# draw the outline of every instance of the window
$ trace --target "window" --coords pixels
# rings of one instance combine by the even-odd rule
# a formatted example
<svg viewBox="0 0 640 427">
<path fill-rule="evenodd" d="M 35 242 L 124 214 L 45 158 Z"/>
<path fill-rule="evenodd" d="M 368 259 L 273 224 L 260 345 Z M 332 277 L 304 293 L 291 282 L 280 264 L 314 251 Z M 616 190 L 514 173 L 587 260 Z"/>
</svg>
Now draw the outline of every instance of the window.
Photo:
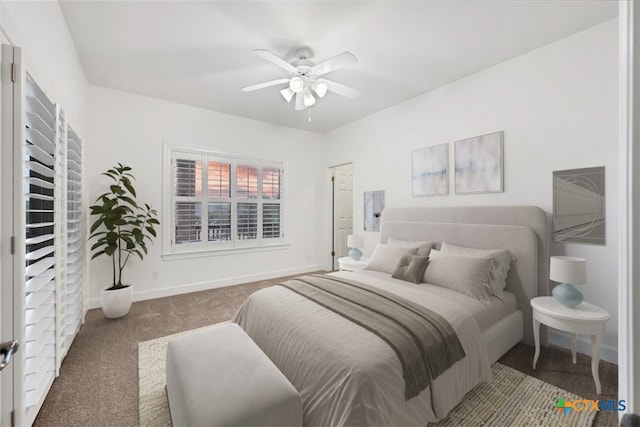
<svg viewBox="0 0 640 427">
<path fill-rule="evenodd" d="M 171 191 L 171 207 L 165 218 L 171 218 L 171 232 L 170 253 L 178 253 L 221 250 L 236 248 L 256 247 L 282 243 L 283 233 L 282 213 L 283 209 L 282 190 L 283 164 L 253 159 L 221 156 L 214 153 L 184 149 L 170 149 L 171 165 L 170 171 Z"/>
</svg>

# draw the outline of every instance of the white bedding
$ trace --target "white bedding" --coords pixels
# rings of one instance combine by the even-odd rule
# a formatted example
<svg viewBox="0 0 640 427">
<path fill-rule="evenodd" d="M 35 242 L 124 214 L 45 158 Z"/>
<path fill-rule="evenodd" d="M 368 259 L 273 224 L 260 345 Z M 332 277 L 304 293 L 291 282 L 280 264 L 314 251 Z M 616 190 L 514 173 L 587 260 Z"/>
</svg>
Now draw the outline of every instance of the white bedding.
<svg viewBox="0 0 640 427">
<path fill-rule="evenodd" d="M 445 317 L 452 325 L 465 349 L 466 357 L 452 366 L 417 397 L 408 401 L 404 400 L 404 385 L 401 366 L 394 351 L 379 337 L 333 312 L 281 286 L 276 286 L 256 292 L 243 304 L 235 319 L 278 367 L 300 393 L 303 401 L 304 426 L 325 426 L 356 425 L 367 426 L 386 425 L 421 426 L 441 419 L 477 384 L 490 378 L 491 372 L 480 329 L 468 308 L 453 298 L 428 292 L 430 286 L 417 285 L 390 278 L 387 274 L 372 272 L 338 272 L 332 274 L 347 279 L 359 281 L 393 292 L 430 309 Z"/>
</svg>

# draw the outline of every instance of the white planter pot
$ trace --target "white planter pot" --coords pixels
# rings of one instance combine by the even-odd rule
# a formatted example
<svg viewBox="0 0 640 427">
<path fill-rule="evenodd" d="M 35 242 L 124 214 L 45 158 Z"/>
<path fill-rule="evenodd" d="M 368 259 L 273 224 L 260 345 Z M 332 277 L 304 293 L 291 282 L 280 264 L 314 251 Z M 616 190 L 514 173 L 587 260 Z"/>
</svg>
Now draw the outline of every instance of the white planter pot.
<svg viewBox="0 0 640 427">
<path fill-rule="evenodd" d="M 102 290 L 101 297 L 103 314 L 108 318 L 114 319 L 125 316 L 130 310 L 132 303 L 132 285 L 122 288 L 107 290 L 109 289 Z"/>
</svg>

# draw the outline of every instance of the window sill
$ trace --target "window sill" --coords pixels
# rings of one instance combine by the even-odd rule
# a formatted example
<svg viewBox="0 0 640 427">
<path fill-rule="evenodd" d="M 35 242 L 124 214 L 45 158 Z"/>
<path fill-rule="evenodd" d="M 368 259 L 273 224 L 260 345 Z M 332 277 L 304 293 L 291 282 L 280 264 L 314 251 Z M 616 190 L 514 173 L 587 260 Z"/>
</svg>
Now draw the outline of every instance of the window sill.
<svg viewBox="0 0 640 427">
<path fill-rule="evenodd" d="M 162 259 L 167 261 L 218 256 L 235 255 L 239 254 L 263 252 L 267 252 L 287 249 L 289 247 L 289 243 L 275 243 L 273 244 L 269 244 L 258 246 L 212 249 L 204 249 L 172 253 L 163 253 Z"/>
</svg>

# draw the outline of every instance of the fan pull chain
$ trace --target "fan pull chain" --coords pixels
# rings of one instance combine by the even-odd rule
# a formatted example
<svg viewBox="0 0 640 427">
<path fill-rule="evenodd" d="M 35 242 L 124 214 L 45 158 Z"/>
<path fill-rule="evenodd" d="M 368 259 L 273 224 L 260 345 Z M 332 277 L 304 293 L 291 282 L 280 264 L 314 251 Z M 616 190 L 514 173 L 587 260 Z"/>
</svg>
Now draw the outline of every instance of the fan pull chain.
<svg viewBox="0 0 640 427">
<path fill-rule="evenodd" d="M 308 122 L 311 122 L 311 108 L 307 108 L 308 112 Z"/>
</svg>

